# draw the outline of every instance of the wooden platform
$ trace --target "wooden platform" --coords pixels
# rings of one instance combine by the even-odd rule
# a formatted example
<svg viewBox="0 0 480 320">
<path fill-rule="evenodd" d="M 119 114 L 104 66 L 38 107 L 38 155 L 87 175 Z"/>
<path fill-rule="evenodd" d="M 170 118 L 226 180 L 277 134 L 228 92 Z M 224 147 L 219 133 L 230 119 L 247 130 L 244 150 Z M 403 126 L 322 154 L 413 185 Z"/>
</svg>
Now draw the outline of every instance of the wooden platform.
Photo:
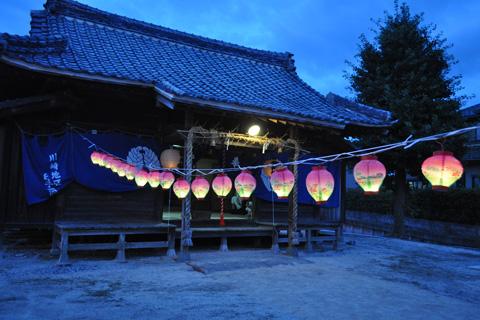
<svg viewBox="0 0 480 320">
<path fill-rule="evenodd" d="M 62 266 L 71 264 L 68 257 L 68 252 L 76 250 L 117 250 L 116 262 L 126 262 L 125 249 L 152 248 L 168 248 L 167 253 L 169 257 L 176 256 L 175 249 L 175 226 L 171 224 L 159 223 L 160 224 L 136 223 L 101 223 L 71 222 L 60 222 L 55 224 L 52 241 L 52 254 L 59 254 L 59 259 L 56 265 Z M 70 237 L 77 236 L 82 236 L 82 240 L 86 237 L 99 236 L 108 236 L 111 235 L 118 236 L 118 241 L 114 242 L 74 243 L 70 243 Z M 126 235 L 146 235 L 149 234 L 156 235 L 161 234 L 166 235 L 166 241 L 161 241 L 157 240 L 153 241 L 126 241 Z"/>
</svg>

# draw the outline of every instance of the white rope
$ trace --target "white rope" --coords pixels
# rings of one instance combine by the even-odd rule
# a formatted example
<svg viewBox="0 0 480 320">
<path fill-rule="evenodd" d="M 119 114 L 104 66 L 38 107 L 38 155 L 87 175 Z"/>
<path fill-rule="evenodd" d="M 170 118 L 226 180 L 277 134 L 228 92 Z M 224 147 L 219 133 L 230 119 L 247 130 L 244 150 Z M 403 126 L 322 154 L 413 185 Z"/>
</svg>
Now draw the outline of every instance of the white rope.
<svg viewBox="0 0 480 320">
<path fill-rule="evenodd" d="M 474 130 L 480 129 L 480 125 L 478 125 L 448 132 L 412 140 L 410 135 L 405 141 L 353 151 L 336 154 L 305 159 L 282 163 L 281 165 L 316 165 L 320 163 L 326 163 L 350 158 L 376 154 L 402 147 L 406 149 L 410 148 L 419 142 L 434 141 L 439 139 L 461 134 Z M 182 168 L 170 169 L 157 166 L 149 165 L 147 169 L 154 170 L 168 170 L 179 175 L 190 175 L 193 177 L 200 176 L 215 175 L 224 172 L 231 172 L 245 170 L 253 170 L 261 168 L 272 167 L 280 165 L 277 163 L 275 164 L 265 164 L 254 166 L 210 169 Z M 121 160 L 127 160 L 109 152 L 105 149 L 100 147 L 82 134 L 77 132 L 82 138 L 90 144 L 89 148 L 95 147 L 95 149 L 111 155 Z M 211 136 L 211 132 L 205 130 L 205 135 Z M 221 136 L 222 132 L 215 132 L 216 136 Z M 284 145 L 292 143 L 288 139 Z M 17 125 L 23 134 L 24 132 L 17 123 Z M 243 135 L 228 133 L 230 135 L 237 135 L 241 136 Z M 276 139 L 263 138 L 276 141 Z"/>
</svg>

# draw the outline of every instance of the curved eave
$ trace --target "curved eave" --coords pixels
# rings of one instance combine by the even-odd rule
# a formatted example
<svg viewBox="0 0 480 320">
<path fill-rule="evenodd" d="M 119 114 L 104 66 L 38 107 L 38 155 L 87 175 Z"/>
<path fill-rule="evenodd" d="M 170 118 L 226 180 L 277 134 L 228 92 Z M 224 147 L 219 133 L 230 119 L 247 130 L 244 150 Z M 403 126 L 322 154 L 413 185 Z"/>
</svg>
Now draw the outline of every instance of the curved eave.
<svg viewBox="0 0 480 320">
<path fill-rule="evenodd" d="M 47 74 L 66 76 L 70 78 L 114 84 L 123 85 L 131 85 L 146 88 L 152 88 L 157 94 L 157 100 L 161 103 L 173 109 L 175 102 L 190 104 L 220 110 L 237 113 L 241 110 L 241 113 L 246 113 L 262 117 L 268 117 L 298 123 L 309 125 L 343 130 L 346 125 L 355 125 L 363 127 L 382 128 L 387 128 L 391 124 L 379 125 L 353 122 L 337 123 L 296 116 L 279 112 L 235 104 L 223 103 L 225 102 L 212 101 L 176 95 L 165 91 L 157 87 L 152 83 L 123 79 L 59 69 L 46 67 L 16 59 L 3 55 L 1 55 L 0 60 L 8 64 L 24 69 Z"/>
<path fill-rule="evenodd" d="M 153 88 L 155 86 L 153 84 L 130 80 L 126 79 L 122 79 L 104 76 L 78 72 L 60 69 L 46 67 L 31 63 L 28 63 L 22 60 L 14 59 L 7 56 L 0 56 L 0 60 L 6 63 L 17 67 L 42 73 L 56 75 L 60 75 L 72 78 L 115 84 L 126 85 L 132 85 L 139 86 L 147 88 L 149 87 Z"/>
</svg>

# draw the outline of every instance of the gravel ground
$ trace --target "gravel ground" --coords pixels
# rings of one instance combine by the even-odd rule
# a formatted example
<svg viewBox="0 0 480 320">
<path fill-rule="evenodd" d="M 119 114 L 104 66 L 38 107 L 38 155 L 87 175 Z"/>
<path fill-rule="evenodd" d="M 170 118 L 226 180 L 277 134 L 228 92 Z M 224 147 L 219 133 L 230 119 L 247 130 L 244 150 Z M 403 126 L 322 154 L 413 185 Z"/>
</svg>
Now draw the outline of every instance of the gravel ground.
<svg viewBox="0 0 480 320">
<path fill-rule="evenodd" d="M 0 261 L 0 319 L 407 319 L 480 319 L 480 250 L 445 246 L 395 239 L 345 234 L 345 241 L 356 245 L 345 245 L 342 250 L 334 251 L 330 244 L 317 245 L 313 253 L 299 252 L 299 258 L 294 258 L 264 249 L 258 250 L 237 248 L 227 252 L 222 252 L 199 248 L 191 250 L 191 263 L 181 263 L 164 256 L 165 252 L 152 250 L 127 251 L 127 263 L 115 263 L 113 252 L 75 252 L 69 255 L 73 265 L 66 267 L 55 267 L 56 257 L 51 256 L 46 245 L 23 245 L 8 243 L 4 246 L 3 257 Z"/>
</svg>

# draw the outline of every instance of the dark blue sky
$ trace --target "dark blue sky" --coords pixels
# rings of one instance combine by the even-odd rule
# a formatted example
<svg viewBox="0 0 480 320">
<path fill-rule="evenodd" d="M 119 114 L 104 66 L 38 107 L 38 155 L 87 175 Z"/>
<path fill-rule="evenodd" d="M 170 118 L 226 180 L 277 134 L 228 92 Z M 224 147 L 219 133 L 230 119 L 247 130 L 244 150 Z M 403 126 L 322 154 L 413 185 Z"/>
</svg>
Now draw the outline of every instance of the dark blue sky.
<svg viewBox="0 0 480 320">
<path fill-rule="evenodd" d="M 393 15 L 394 11 L 393 0 L 337 0 L 333 1 L 321 0 L 147 0 L 127 1 L 123 0 L 79 0 L 83 3 L 110 12 L 182 31 L 258 49 L 293 53 L 298 74 L 306 82 L 322 94 L 333 92 L 343 96 L 351 97 L 343 71 L 351 71 L 345 60 L 355 62 L 355 55 L 358 51 L 359 36 L 363 33 L 371 40 L 373 35 L 371 29 L 377 28 L 371 20 L 383 18 L 385 9 Z M 442 32 L 448 43 L 454 46 L 448 51 L 460 62 L 453 66 L 451 75 L 463 75 L 462 86 L 466 88 L 457 95 L 478 96 L 466 101 L 465 106 L 480 104 L 480 0 L 412 0 L 407 2 L 412 14 L 424 12 L 424 24 L 436 24 L 438 32 Z M 46 0 L 1 0 L 2 4 L 0 14 L 0 32 L 27 35 L 30 27 L 30 10 L 41 10 Z"/>
</svg>

